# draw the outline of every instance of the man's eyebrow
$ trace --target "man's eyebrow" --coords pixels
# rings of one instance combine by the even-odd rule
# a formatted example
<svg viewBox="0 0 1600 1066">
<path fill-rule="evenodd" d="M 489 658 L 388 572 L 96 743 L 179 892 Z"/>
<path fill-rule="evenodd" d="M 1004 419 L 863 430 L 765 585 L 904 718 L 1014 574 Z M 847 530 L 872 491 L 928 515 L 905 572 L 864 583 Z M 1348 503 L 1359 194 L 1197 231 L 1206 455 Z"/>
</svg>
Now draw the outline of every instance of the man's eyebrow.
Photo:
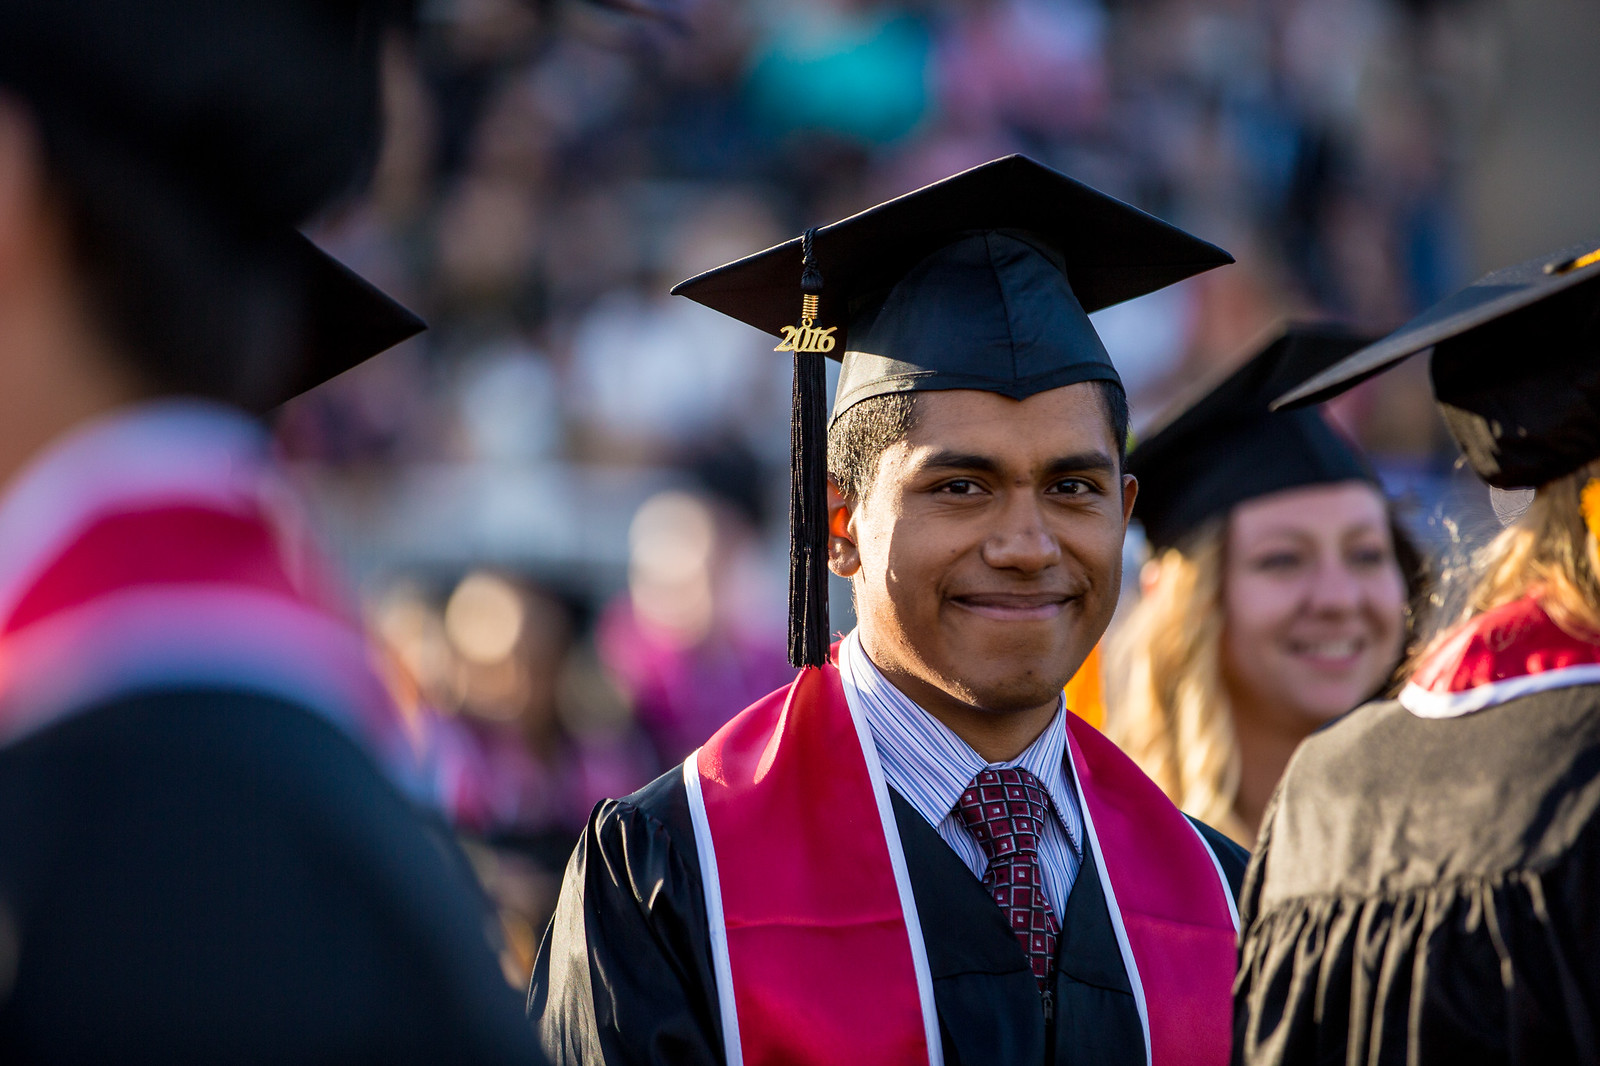
<svg viewBox="0 0 1600 1066">
<path fill-rule="evenodd" d="M 1118 465 L 1111 455 L 1102 451 L 1094 450 L 1058 457 L 1050 461 L 1045 468 L 1048 476 L 1078 473 L 1097 473 L 1108 474 L 1116 472 Z M 1001 466 L 994 458 L 976 453 L 943 450 L 933 453 L 918 465 L 923 470 L 950 470 L 998 473 Z"/>
<path fill-rule="evenodd" d="M 1000 464 L 990 457 L 975 453 L 958 452 L 953 450 L 942 450 L 929 455 L 919 466 L 924 470 L 947 469 L 993 473 L 998 471 Z"/>
<path fill-rule="evenodd" d="M 1077 473 L 1093 473 L 1108 474 L 1117 473 L 1118 463 L 1109 453 L 1097 450 L 1093 450 L 1059 457 L 1051 461 L 1046 468 L 1049 475 L 1053 476 Z"/>
</svg>

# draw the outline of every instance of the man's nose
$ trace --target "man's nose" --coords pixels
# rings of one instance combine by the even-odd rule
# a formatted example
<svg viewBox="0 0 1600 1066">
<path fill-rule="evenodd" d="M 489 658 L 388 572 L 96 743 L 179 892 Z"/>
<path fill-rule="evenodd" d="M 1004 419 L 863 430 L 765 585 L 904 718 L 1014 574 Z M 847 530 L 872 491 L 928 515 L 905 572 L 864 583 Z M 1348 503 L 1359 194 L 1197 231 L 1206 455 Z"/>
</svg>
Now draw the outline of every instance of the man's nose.
<svg viewBox="0 0 1600 1066">
<path fill-rule="evenodd" d="M 1037 501 L 1019 493 L 1001 512 L 998 527 L 992 531 L 984 543 L 983 558 L 988 565 L 997 569 L 1006 569 L 1032 574 L 1058 564 L 1061 558 L 1061 545 L 1048 527 Z"/>
</svg>

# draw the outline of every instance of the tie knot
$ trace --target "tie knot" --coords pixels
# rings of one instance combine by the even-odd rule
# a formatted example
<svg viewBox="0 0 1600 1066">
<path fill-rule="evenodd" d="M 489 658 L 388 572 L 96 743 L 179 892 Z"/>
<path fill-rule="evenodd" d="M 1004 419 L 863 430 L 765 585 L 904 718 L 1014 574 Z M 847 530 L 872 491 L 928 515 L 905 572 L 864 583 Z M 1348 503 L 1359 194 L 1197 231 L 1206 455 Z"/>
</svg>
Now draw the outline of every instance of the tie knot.
<svg viewBox="0 0 1600 1066">
<path fill-rule="evenodd" d="M 963 793 L 957 808 L 965 825 L 979 843 L 991 863 L 1010 860 L 1020 855 L 1038 855 L 1038 842 L 1051 808 L 1050 798 L 1042 783 L 1025 768 L 1000 768 L 982 770 Z"/>
</svg>

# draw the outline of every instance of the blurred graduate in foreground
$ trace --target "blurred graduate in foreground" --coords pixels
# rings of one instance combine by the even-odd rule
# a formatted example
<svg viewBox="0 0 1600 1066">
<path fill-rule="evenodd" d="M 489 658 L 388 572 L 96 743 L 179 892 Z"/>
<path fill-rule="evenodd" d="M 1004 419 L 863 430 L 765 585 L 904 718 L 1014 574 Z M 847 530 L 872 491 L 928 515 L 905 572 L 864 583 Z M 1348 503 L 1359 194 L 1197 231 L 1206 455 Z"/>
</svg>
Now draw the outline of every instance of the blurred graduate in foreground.
<svg viewBox="0 0 1600 1066">
<path fill-rule="evenodd" d="M 1063 706 L 1062 689 L 1101 636 L 1116 604 L 1124 532 L 1137 487 L 1122 467 L 1128 410 L 1120 381 L 1086 314 L 1230 261 L 1222 251 L 1022 157 L 1006 157 L 685 282 L 677 291 L 780 337 L 795 359 L 790 656 L 798 679 L 737 715 L 676 770 L 630 797 L 599 806 L 575 854 L 530 984 L 530 1008 L 546 1051 L 560 1063 L 1225 1063 L 1235 930 L 1232 907 L 1244 853 L 1215 831 L 1186 819 L 1125 755 Z M 860 625 L 830 650 L 825 568 L 851 580 Z M 843 356 L 830 426 L 823 391 L 823 358 Z"/>
<path fill-rule="evenodd" d="M 418 331 L 416 318 L 312 247 L 293 227 L 360 183 L 375 154 L 378 123 L 376 53 L 386 20 L 377 2 L 112 0 L 47 3 L 0 0 L 0 1059 L 39 1062 L 521 1061 L 535 1053 L 484 935 L 486 913 L 472 877 L 443 833 L 426 827 L 406 791 L 420 784 L 411 748 L 343 598 L 312 552 L 267 458 L 267 437 L 249 411 L 260 412 Z"/>
<path fill-rule="evenodd" d="M 1245 890 L 1234 1059 L 1247 1063 L 1600 1063 L 1600 416 L 1600 255 L 1585 246 L 1492 273 L 1384 339 L 1303 382 L 1288 395 L 1290 402 L 1322 399 L 1429 347 L 1435 399 L 1470 468 L 1492 487 L 1533 489 L 1527 508 L 1465 568 L 1447 576 L 1442 631 L 1419 652 L 1396 699 L 1368 704 L 1306 740 L 1292 761 L 1265 819 Z"/>
</svg>

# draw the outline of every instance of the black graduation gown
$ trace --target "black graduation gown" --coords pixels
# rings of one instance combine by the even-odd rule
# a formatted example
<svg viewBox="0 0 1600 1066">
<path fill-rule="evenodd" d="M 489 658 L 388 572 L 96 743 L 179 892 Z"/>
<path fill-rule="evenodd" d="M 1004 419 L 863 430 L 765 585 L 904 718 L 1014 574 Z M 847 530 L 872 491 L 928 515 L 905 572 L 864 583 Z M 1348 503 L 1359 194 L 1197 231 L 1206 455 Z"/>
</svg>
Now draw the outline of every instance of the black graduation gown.
<svg viewBox="0 0 1600 1066">
<path fill-rule="evenodd" d="M 0 750 L 0 1061 L 58 1063 L 501 1063 L 541 1061 L 515 992 L 504 980 L 486 936 L 489 913 L 465 862 L 441 826 L 428 826 L 357 745 L 319 715 L 273 698 L 231 690 L 185 690 L 123 698 L 57 723 Z"/>
<path fill-rule="evenodd" d="M 1600 1063 L 1600 686 L 1578 686 L 1528 696 L 1457 718 L 1425 721 L 1393 702 L 1368 705 L 1307 740 L 1291 764 L 1267 817 L 1244 890 L 1241 968 L 1235 988 L 1235 1061 L 1243 1063 Z"/>
<path fill-rule="evenodd" d="M 568 868 L 558 908 L 541 946 L 530 985 L 528 1005 L 545 1052 L 556 1064 L 722 1064 L 725 1056 L 697 849 L 681 770 L 671 772 L 632 796 L 598 806 Z M 1067 902 L 1053 989 L 1051 1022 L 1023 953 L 988 891 L 915 809 L 890 790 L 927 950 L 946 1061 L 950 1066 L 1013 1063 L 1131 1064 L 1145 1061 L 1141 1026 L 1092 855 L 1087 854 Z M 1208 827 L 1201 827 L 1217 852 L 1236 896 L 1248 857 L 1240 848 Z"/>
</svg>

